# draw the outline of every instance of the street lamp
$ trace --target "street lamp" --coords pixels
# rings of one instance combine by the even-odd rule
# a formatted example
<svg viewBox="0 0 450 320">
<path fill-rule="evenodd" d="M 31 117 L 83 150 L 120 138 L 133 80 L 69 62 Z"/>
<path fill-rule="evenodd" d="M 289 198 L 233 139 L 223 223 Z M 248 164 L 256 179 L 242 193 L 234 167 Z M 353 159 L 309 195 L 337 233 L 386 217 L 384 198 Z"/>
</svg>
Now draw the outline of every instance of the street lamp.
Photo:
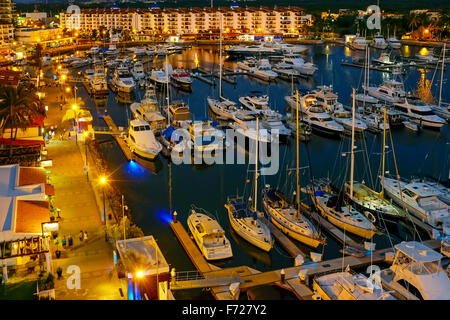
<svg viewBox="0 0 450 320">
<path fill-rule="evenodd" d="M 87 150 L 88 146 L 87 144 L 88 132 L 86 131 L 84 131 L 84 137 L 85 153 L 85 169 L 87 177 L 87 181 L 89 181 L 88 172 L 88 148 Z"/>
<path fill-rule="evenodd" d="M 104 215 L 105 229 L 105 241 L 108 241 L 107 234 L 107 229 L 106 210 L 105 192 L 106 182 L 107 184 L 107 178 L 104 176 L 103 175 L 100 179 L 100 183 L 102 184 L 103 188 L 103 211 Z"/>
</svg>

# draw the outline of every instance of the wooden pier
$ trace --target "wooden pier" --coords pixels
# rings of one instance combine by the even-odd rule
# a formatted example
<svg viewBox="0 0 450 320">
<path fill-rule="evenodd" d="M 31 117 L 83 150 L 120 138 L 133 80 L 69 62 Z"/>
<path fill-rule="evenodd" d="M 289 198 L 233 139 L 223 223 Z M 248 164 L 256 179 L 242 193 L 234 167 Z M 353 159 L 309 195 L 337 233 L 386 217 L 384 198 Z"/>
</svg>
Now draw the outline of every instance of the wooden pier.
<svg viewBox="0 0 450 320">
<path fill-rule="evenodd" d="M 105 115 L 103 118 L 105 122 L 111 131 L 113 136 L 123 153 L 127 159 L 128 160 L 134 160 L 135 158 L 134 154 L 131 151 L 126 142 L 120 135 L 121 132 L 115 124 L 111 117 L 109 115 Z"/>
<path fill-rule="evenodd" d="M 288 237 L 275 226 L 271 223 L 270 224 L 270 229 L 272 234 L 275 238 L 280 244 L 294 259 L 300 254 L 303 258 L 307 258 L 307 254 L 300 250 Z M 261 220 L 267 225 L 268 225 L 268 220 L 264 217 L 260 217 Z"/>
</svg>

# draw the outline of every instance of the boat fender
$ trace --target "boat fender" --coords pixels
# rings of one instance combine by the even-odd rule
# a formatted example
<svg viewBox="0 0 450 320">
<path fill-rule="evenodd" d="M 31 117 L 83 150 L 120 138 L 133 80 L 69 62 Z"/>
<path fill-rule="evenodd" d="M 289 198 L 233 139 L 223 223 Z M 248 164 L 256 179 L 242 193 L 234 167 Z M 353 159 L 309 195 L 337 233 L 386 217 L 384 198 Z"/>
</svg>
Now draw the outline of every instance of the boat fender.
<svg viewBox="0 0 450 320">
<path fill-rule="evenodd" d="M 375 217 L 371 212 L 367 211 L 364 212 L 365 215 L 369 220 L 370 221 L 373 223 L 377 222 L 376 221 L 376 218 Z"/>
</svg>

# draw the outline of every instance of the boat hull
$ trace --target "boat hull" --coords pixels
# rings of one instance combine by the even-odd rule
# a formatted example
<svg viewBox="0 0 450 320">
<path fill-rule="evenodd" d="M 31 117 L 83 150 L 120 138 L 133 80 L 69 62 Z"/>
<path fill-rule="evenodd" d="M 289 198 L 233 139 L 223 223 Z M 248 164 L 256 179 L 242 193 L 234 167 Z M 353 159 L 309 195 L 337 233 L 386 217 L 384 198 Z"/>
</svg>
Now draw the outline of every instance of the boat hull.
<svg viewBox="0 0 450 320">
<path fill-rule="evenodd" d="M 229 206 L 225 205 L 226 209 L 227 208 L 230 224 L 234 231 L 241 237 L 248 242 L 259 248 L 264 251 L 269 252 L 272 248 L 272 244 L 267 242 L 261 241 L 250 236 L 245 232 L 244 233 L 242 229 L 239 225 L 233 215 Z"/>
</svg>

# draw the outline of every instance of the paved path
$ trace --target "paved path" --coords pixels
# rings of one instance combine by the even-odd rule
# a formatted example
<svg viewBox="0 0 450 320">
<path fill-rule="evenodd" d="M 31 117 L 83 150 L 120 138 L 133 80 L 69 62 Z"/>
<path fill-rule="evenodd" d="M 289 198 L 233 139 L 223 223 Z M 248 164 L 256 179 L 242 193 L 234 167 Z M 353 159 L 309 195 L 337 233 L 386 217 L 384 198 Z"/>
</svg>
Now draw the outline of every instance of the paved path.
<svg viewBox="0 0 450 320">
<path fill-rule="evenodd" d="M 83 171 L 84 159 L 75 141 L 67 141 L 53 140 L 47 146 L 49 159 L 53 159 L 53 167 L 51 167 L 50 179 L 55 188 L 55 206 L 61 209 L 61 216 L 59 236 L 72 235 L 74 243 L 73 249 L 64 249 L 60 259 L 53 259 L 53 270 L 60 266 L 63 270 L 63 279 L 57 280 L 55 284 L 56 292 L 56 299 L 122 299 L 119 292 L 121 285 L 113 266 L 113 248 L 104 238 L 104 227 L 92 187 L 87 181 L 85 172 Z M 79 290 L 67 288 L 66 284 L 68 275 L 66 272 L 69 265 L 76 265 L 80 267 L 81 273 L 81 286 Z M 83 242 L 78 238 L 80 230 L 87 231 L 89 236 L 87 243 Z"/>
</svg>

